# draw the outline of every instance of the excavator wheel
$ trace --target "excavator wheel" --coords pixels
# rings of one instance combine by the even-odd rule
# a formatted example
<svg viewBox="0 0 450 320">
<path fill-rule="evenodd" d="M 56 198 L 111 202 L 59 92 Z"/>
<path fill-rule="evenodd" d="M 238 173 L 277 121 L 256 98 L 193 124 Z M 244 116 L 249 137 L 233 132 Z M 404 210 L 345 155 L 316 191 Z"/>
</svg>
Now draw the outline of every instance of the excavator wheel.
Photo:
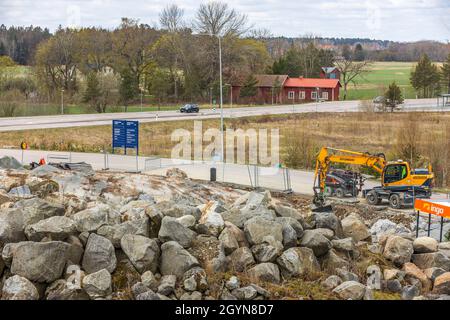
<svg viewBox="0 0 450 320">
<path fill-rule="evenodd" d="M 389 200 L 390 207 L 394 209 L 401 209 L 402 205 L 401 206 L 400 195 L 393 193 L 394 194 L 390 195 Z"/>
<path fill-rule="evenodd" d="M 344 198 L 345 194 L 344 190 L 342 188 L 338 188 L 335 190 L 335 194 L 337 198 Z"/>
<path fill-rule="evenodd" d="M 380 204 L 381 200 L 378 196 L 376 192 L 377 191 L 371 190 L 366 195 L 366 201 L 371 205 L 376 205 Z"/>
</svg>

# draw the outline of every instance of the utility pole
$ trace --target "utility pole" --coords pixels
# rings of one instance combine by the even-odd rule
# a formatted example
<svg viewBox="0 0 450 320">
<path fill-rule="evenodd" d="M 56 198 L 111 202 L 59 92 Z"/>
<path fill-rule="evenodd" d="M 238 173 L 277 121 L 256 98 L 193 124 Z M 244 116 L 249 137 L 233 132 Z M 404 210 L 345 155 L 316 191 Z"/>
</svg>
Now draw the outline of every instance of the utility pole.
<svg viewBox="0 0 450 320">
<path fill-rule="evenodd" d="M 223 125 L 224 121 L 223 116 L 223 89 L 222 84 L 223 86 L 222 71 L 222 56 L 221 39 L 219 34 L 218 38 L 219 42 L 219 56 L 220 82 L 220 103 L 221 119 L 220 123 L 221 129 L 220 127 L 221 135 L 221 160 L 223 164 L 224 162 L 224 136 Z"/>
<path fill-rule="evenodd" d="M 61 92 L 61 113 L 63 116 L 64 112 L 64 90 L 62 87 Z"/>
</svg>

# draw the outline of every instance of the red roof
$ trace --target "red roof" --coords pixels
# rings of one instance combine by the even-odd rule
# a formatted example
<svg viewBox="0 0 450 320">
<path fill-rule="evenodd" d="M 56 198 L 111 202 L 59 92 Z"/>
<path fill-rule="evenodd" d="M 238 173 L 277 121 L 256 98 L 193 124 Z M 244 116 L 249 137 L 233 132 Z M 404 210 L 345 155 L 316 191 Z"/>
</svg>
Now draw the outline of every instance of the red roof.
<svg viewBox="0 0 450 320">
<path fill-rule="evenodd" d="M 335 79 L 331 79 L 311 78 L 288 78 L 283 86 L 288 87 L 293 87 L 314 88 L 335 88 L 339 86 L 341 86 L 339 80 Z"/>
</svg>

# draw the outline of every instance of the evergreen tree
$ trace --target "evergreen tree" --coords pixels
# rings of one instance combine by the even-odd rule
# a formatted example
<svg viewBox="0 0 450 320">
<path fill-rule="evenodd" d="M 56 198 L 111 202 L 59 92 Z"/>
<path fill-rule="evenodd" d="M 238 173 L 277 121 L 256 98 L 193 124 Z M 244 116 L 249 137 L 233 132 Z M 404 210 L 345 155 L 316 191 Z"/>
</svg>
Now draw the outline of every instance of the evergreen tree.
<svg viewBox="0 0 450 320">
<path fill-rule="evenodd" d="M 6 55 L 6 49 L 4 44 L 2 43 L 4 42 L 0 42 L 0 56 Z"/>
<path fill-rule="evenodd" d="M 355 61 L 364 61 L 365 59 L 365 53 L 361 44 L 358 43 L 355 47 L 354 54 L 353 56 Z"/>
<path fill-rule="evenodd" d="M 394 82 L 390 84 L 388 89 L 385 94 L 385 105 L 386 107 L 391 109 L 391 112 L 395 109 L 397 105 L 402 104 L 404 100 L 400 87 L 397 85 L 395 81 Z"/>
<path fill-rule="evenodd" d="M 432 63 L 428 56 L 426 54 L 422 56 L 417 65 L 411 73 L 410 80 L 412 85 L 416 90 L 422 98 L 430 98 L 434 96 L 439 90 L 441 76 L 438 69 L 436 65 Z"/>
<path fill-rule="evenodd" d="M 450 94 L 450 54 L 449 54 L 446 61 L 443 65 L 441 69 L 441 78 L 444 89 Z"/>
<path fill-rule="evenodd" d="M 136 90 L 137 84 L 136 86 L 136 81 L 132 74 L 128 71 L 127 70 L 123 72 L 122 75 L 119 91 L 121 101 L 125 106 L 126 111 L 127 111 L 128 103 L 135 98 L 136 94 L 137 94 Z"/>
<path fill-rule="evenodd" d="M 257 85 L 258 81 L 257 80 L 253 75 L 249 75 L 246 79 L 240 92 L 240 97 L 245 98 L 254 97 L 257 93 L 258 92 Z"/>
</svg>

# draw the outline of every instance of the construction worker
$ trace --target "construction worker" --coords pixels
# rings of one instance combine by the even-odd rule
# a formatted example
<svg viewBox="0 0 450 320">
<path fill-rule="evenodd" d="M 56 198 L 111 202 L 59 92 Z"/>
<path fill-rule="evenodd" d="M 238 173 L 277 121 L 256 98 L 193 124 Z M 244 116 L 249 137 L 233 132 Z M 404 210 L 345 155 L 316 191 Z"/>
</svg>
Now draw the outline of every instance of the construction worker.
<svg viewBox="0 0 450 320">
<path fill-rule="evenodd" d="M 407 175 L 407 173 L 406 166 L 402 166 L 402 179 L 405 179 Z"/>
</svg>

